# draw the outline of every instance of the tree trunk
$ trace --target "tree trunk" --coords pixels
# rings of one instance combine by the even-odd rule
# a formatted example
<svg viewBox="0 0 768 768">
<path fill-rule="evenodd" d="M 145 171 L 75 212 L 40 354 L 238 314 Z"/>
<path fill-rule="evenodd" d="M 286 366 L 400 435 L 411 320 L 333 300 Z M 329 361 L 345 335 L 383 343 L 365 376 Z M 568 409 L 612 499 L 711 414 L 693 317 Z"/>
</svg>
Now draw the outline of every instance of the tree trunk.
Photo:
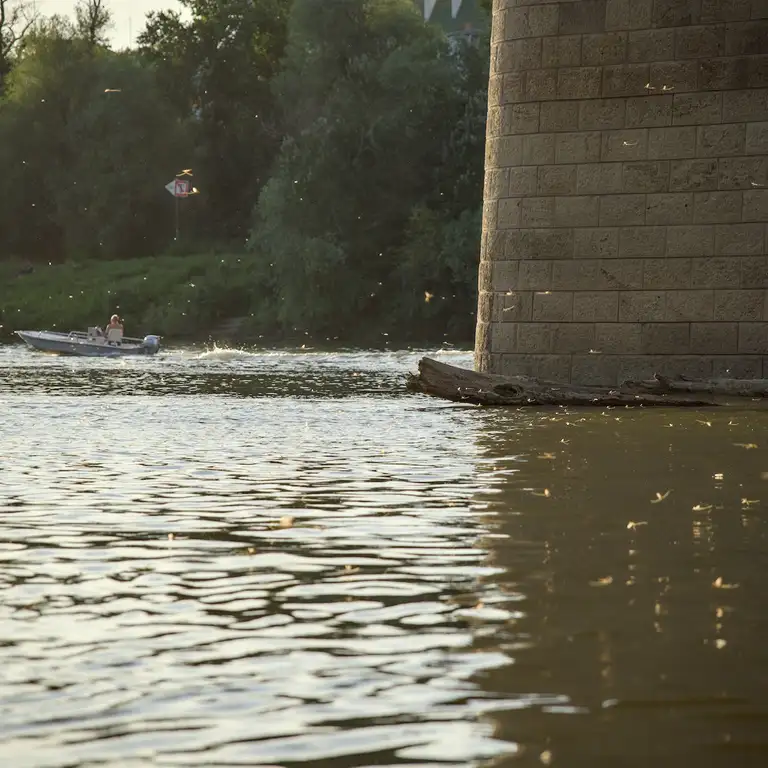
<svg viewBox="0 0 768 768">
<path fill-rule="evenodd" d="M 718 405 L 713 400 L 694 399 L 690 392 L 699 391 L 714 394 L 735 394 L 735 391 L 714 388 L 695 390 L 678 389 L 671 390 L 662 388 L 679 384 L 715 384 L 715 382 L 671 382 L 664 380 L 660 385 L 657 378 L 650 382 L 627 382 L 627 387 L 636 389 L 624 391 L 623 387 L 584 386 L 564 384 L 525 377 L 508 377 L 492 374 L 477 373 L 469 369 L 459 368 L 427 358 L 419 360 L 419 375 L 410 375 L 407 382 L 408 390 L 458 402 L 495 406 L 623 406 L 704 407 Z M 681 392 L 678 396 L 667 395 L 668 391 Z M 768 393 L 768 381 L 762 383 Z"/>
</svg>

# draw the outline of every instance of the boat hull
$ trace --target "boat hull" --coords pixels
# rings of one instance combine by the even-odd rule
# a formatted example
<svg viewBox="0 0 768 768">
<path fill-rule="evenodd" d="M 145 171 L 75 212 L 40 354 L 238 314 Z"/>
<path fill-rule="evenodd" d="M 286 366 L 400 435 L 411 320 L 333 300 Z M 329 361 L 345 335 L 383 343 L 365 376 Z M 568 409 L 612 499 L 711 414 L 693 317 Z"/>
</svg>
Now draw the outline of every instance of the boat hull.
<svg viewBox="0 0 768 768">
<path fill-rule="evenodd" d="M 39 351 L 65 355 L 92 357 L 116 357 L 152 355 L 157 353 L 159 346 L 155 345 L 145 345 L 139 340 L 128 342 L 123 342 L 119 345 L 110 345 L 104 341 L 88 339 L 79 334 L 70 334 L 41 331 L 16 331 L 17 335 L 29 346 Z"/>
</svg>

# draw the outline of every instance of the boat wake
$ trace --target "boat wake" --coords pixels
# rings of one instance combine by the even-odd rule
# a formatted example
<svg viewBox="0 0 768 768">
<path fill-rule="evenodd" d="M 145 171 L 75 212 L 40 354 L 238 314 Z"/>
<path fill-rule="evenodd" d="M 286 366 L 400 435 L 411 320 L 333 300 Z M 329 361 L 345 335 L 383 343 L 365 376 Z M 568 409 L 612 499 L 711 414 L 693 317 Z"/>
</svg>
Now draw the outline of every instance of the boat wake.
<svg viewBox="0 0 768 768">
<path fill-rule="evenodd" d="M 234 360 L 247 359 L 255 357 L 255 353 L 235 348 L 222 348 L 214 344 L 213 348 L 205 351 L 197 355 L 196 359 L 208 361 L 219 362 Z"/>
</svg>

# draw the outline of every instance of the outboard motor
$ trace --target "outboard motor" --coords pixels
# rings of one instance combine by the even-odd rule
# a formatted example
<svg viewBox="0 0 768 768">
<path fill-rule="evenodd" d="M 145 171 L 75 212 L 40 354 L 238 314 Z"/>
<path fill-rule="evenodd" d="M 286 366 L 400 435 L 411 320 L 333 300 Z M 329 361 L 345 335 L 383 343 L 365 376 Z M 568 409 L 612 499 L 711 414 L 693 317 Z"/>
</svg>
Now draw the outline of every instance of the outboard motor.
<svg viewBox="0 0 768 768">
<path fill-rule="evenodd" d="M 160 346 L 160 338 L 155 335 L 146 335 L 143 340 L 143 346 L 148 354 L 154 354 L 159 350 Z"/>
</svg>

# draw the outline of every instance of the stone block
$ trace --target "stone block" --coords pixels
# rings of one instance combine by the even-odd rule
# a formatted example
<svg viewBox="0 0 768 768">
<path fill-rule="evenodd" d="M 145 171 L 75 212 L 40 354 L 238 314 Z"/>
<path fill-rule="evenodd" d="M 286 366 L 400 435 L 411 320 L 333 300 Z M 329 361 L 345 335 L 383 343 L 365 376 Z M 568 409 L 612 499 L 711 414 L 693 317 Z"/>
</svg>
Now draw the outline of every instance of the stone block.
<svg viewBox="0 0 768 768">
<path fill-rule="evenodd" d="M 498 203 L 498 212 L 497 225 L 498 229 L 505 229 L 518 228 L 521 223 L 521 198 L 501 198 Z"/>
<path fill-rule="evenodd" d="M 641 194 L 623 194 L 621 195 L 606 195 L 601 198 L 600 205 L 599 222 L 600 226 L 631 226 L 645 224 L 645 196 Z"/>
<path fill-rule="evenodd" d="M 646 159 L 648 147 L 648 129 L 638 129 L 630 130 L 626 129 L 615 131 L 604 131 L 602 135 L 602 146 L 600 158 L 604 162 L 610 162 Z"/>
<path fill-rule="evenodd" d="M 559 133 L 555 135 L 555 163 L 591 163 L 600 161 L 601 133 L 596 131 L 578 132 Z"/>
<path fill-rule="evenodd" d="M 741 274 L 739 260 L 729 257 L 701 257 L 692 259 L 691 288 L 705 288 L 734 289 L 739 287 Z"/>
<path fill-rule="evenodd" d="M 486 199 L 483 204 L 482 227 L 484 232 L 491 232 L 496 229 L 497 213 L 497 201 L 494 199 Z"/>
<path fill-rule="evenodd" d="M 691 353 L 708 354 L 732 354 L 737 350 L 738 336 L 738 327 L 736 322 L 692 322 L 690 331 L 691 335 L 690 348 Z"/>
<path fill-rule="evenodd" d="M 547 37 L 542 42 L 542 52 L 541 65 L 544 67 L 578 67 L 581 63 L 581 54 L 582 40 L 581 35 Z"/>
<path fill-rule="evenodd" d="M 602 97 L 641 96 L 647 95 L 646 85 L 648 84 L 650 75 L 649 64 L 624 64 L 608 65 L 603 68 Z"/>
<path fill-rule="evenodd" d="M 718 166 L 717 158 L 711 159 L 681 160 L 671 160 L 669 186 L 670 191 L 712 191 L 717 190 L 719 185 Z"/>
<path fill-rule="evenodd" d="M 493 71 L 500 73 L 542 68 L 542 41 L 539 37 L 529 39 L 522 39 L 500 43 L 494 46 L 492 50 Z"/>
<path fill-rule="evenodd" d="M 547 165 L 549 166 L 538 166 L 538 178 L 537 189 L 539 195 L 570 195 L 576 193 L 577 169 L 577 165 Z"/>
<path fill-rule="evenodd" d="M 763 321 L 765 304 L 765 290 L 749 290 L 743 289 L 741 290 L 715 290 L 714 320 L 718 321 Z"/>
<path fill-rule="evenodd" d="M 557 96 L 557 74 L 556 70 L 550 69 L 541 69 L 539 70 L 529 70 L 525 72 L 524 99 L 518 99 L 516 100 L 535 101 L 543 101 L 553 99 Z"/>
<path fill-rule="evenodd" d="M 606 30 L 627 30 L 646 29 L 651 27 L 653 0 L 607 0 L 605 17 L 606 25 Z"/>
<path fill-rule="evenodd" d="M 498 292 L 505 292 L 518 288 L 519 272 L 519 266 L 521 262 L 515 261 L 502 260 L 493 262 L 484 262 L 491 268 L 487 270 L 492 280 L 493 289 Z"/>
<path fill-rule="evenodd" d="M 493 268 L 494 262 L 481 258 L 479 265 L 478 280 L 478 292 L 487 292 L 492 290 L 494 281 L 493 272 Z M 513 262 L 512 263 L 517 264 L 517 262 Z"/>
<path fill-rule="evenodd" d="M 768 120 L 762 122 L 750 123 L 746 125 L 746 134 L 745 153 L 752 155 L 768 154 Z M 765 35 L 768 37 L 768 30 Z"/>
<path fill-rule="evenodd" d="M 509 168 L 509 192 L 510 196 L 535 196 L 537 193 L 537 166 L 525 166 Z"/>
<path fill-rule="evenodd" d="M 698 225 L 690 226 L 685 225 L 681 226 L 668 226 L 667 231 L 667 257 L 681 257 L 688 256 L 699 257 L 712 255 L 714 251 L 714 226 Z"/>
<path fill-rule="evenodd" d="M 648 159 L 679 159 L 694 158 L 696 150 L 696 128 L 691 126 L 683 127 L 664 127 L 648 129 Z"/>
<path fill-rule="evenodd" d="M 634 291 L 621 291 L 619 298 L 619 322 L 640 322 L 663 321 L 665 317 L 666 291 L 647 291 L 638 290 Z"/>
<path fill-rule="evenodd" d="M 690 290 L 668 290 L 666 294 L 666 309 L 665 320 L 670 322 L 687 321 L 710 321 L 714 319 L 714 291 L 710 289 Z"/>
<path fill-rule="evenodd" d="M 537 354 L 510 354 L 502 356 L 501 365 L 501 373 L 508 376 L 526 376 L 543 379 L 550 381 L 568 381 L 570 376 L 570 367 L 571 355 Z"/>
<path fill-rule="evenodd" d="M 758 354 L 768 354 L 768 322 L 739 323 L 738 336 L 738 351 L 741 353 Z"/>
<path fill-rule="evenodd" d="M 694 223 L 727 223 L 738 222 L 742 220 L 742 195 L 749 194 L 738 191 L 694 192 Z"/>
<path fill-rule="evenodd" d="M 558 227 L 593 227 L 598 225 L 599 217 L 599 196 L 573 196 L 559 196 L 555 198 L 554 225 Z"/>
<path fill-rule="evenodd" d="M 486 138 L 492 138 L 501 135 L 501 112 L 502 108 L 498 106 L 489 105 L 487 115 Z"/>
<path fill-rule="evenodd" d="M 692 0 L 655 0 L 653 5 L 652 26 L 657 27 L 687 27 L 698 24 L 700 19 L 700 0 L 690 1 Z"/>
<path fill-rule="evenodd" d="M 497 199 L 501 197 L 506 197 L 508 193 L 509 180 L 508 171 L 505 169 L 489 169 L 485 171 L 484 192 L 484 199 Z"/>
<path fill-rule="evenodd" d="M 619 235 L 619 256 L 625 258 L 664 257 L 666 242 L 666 228 L 662 226 L 635 226 L 621 228 Z"/>
<path fill-rule="evenodd" d="M 518 330 L 516 348 L 508 351 L 516 351 L 522 353 L 536 354 L 549 353 L 553 351 L 554 332 L 556 327 L 554 323 L 544 322 L 532 322 L 521 324 Z"/>
<path fill-rule="evenodd" d="M 725 45 L 725 53 L 729 56 L 748 55 L 768 53 L 768 38 L 764 23 L 754 21 L 752 22 L 739 22 L 728 24 L 726 28 Z"/>
<path fill-rule="evenodd" d="M 683 224 L 692 223 L 694 207 L 693 202 L 693 193 L 686 192 L 650 193 L 646 200 L 646 223 L 650 225 L 655 224 Z"/>
<path fill-rule="evenodd" d="M 747 74 L 746 87 L 753 88 L 760 88 L 768 86 L 768 55 L 762 54 L 757 56 L 741 57 L 735 59 L 736 62 L 742 62 L 746 60 L 747 70 Z M 744 87 L 738 79 L 736 87 Z"/>
<path fill-rule="evenodd" d="M 615 384 L 618 380 L 619 360 L 617 356 L 598 354 L 576 354 L 572 356 L 571 379 L 573 383 L 584 385 L 608 385 Z"/>
<path fill-rule="evenodd" d="M 633 97 L 627 98 L 626 117 L 626 128 L 639 128 L 668 126 L 672 124 L 672 118 L 674 98 L 672 94 L 656 95 Z"/>
<path fill-rule="evenodd" d="M 500 135 L 511 135 L 536 133 L 539 128 L 539 104 L 523 103 L 522 104 L 506 105 L 501 108 L 501 112 Z"/>
<path fill-rule="evenodd" d="M 555 197 L 537 197 L 523 198 L 521 206 L 521 219 L 520 226 L 527 228 L 542 228 L 554 226 L 554 203 Z"/>
<path fill-rule="evenodd" d="M 575 230 L 574 237 L 574 258 L 579 259 L 612 259 L 618 257 L 618 229 L 602 228 L 588 228 Z"/>
<path fill-rule="evenodd" d="M 495 79 L 498 90 L 498 99 L 497 103 L 504 105 L 518 103 L 524 100 L 524 81 L 522 73 L 517 72 L 507 73 Z"/>
<path fill-rule="evenodd" d="M 700 20 L 703 24 L 722 22 L 747 20 L 750 18 L 751 0 L 702 0 Z"/>
<path fill-rule="evenodd" d="M 555 134 L 535 134 L 522 137 L 522 154 L 521 161 L 522 165 L 544 165 L 554 163 L 555 155 Z"/>
<path fill-rule="evenodd" d="M 577 131 L 579 128 L 579 101 L 553 101 L 541 104 L 540 117 L 540 130 L 547 132 L 570 131 Z"/>
<path fill-rule="evenodd" d="M 500 322 L 496 322 L 491 325 L 490 332 L 490 339 L 491 343 L 490 350 L 493 353 L 504 353 L 517 351 L 517 336 L 518 324 L 514 323 Z"/>
<path fill-rule="evenodd" d="M 561 68 L 557 72 L 556 94 L 558 99 L 586 99 L 599 97 L 601 91 L 602 71 L 600 67 L 579 67 L 575 68 Z"/>
<path fill-rule="evenodd" d="M 515 263 L 519 263 L 518 281 L 517 287 L 521 290 L 546 291 L 552 289 L 552 261 L 536 260 L 523 260 Z"/>
<path fill-rule="evenodd" d="M 745 191 L 742 193 L 729 193 L 732 194 L 743 194 L 743 221 L 748 222 L 768 222 L 768 189 Z"/>
<path fill-rule="evenodd" d="M 657 290 L 662 289 L 685 289 L 690 287 L 692 266 L 690 258 L 645 258 L 643 269 L 643 289 Z"/>
<path fill-rule="evenodd" d="M 747 289 L 768 289 L 768 257 L 763 256 L 759 257 L 752 257 L 741 259 L 741 276 L 740 287 Z"/>
<path fill-rule="evenodd" d="M 547 260 L 568 258 L 572 257 L 574 249 L 574 235 L 572 229 L 522 229 L 511 231 L 504 257 L 511 259 L 543 259 Z"/>
<path fill-rule="evenodd" d="M 641 328 L 641 351 L 645 353 L 666 355 L 685 354 L 690 352 L 690 322 L 649 322 L 643 324 Z"/>
<path fill-rule="evenodd" d="M 569 323 L 557 324 L 554 334 L 553 345 L 553 351 L 556 353 L 587 353 L 594 347 L 595 339 L 595 327 L 593 323 L 587 323 L 571 322 Z"/>
<path fill-rule="evenodd" d="M 725 224 L 717 225 L 715 229 L 715 253 L 724 256 L 740 256 L 759 255 L 763 254 L 764 242 L 764 225 L 760 223 L 754 224 Z"/>
<path fill-rule="evenodd" d="M 578 128 L 583 131 L 614 129 L 622 129 L 625 124 L 626 103 L 621 99 L 596 99 L 581 102 L 579 106 Z"/>
<path fill-rule="evenodd" d="M 574 293 L 573 302 L 573 321 L 578 322 L 615 322 L 618 318 L 618 291 L 579 291 Z"/>
<path fill-rule="evenodd" d="M 658 62 L 650 64 L 649 82 L 656 92 L 672 92 L 676 94 L 699 90 L 699 69 L 697 61 L 677 61 L 675 62 Z"/>
<path fill-rule="evenodd" d="M 700 90 L 727 90 L 742 89 L 753 87 L 750 81 L 752 68 L 750 57 L 731 57 L 727 58 L 719 58 L 701 59 L 699 63 L 698 86 Z"/>
<path fill-rule="evenodd" d="M 750 18 L 754 20 L 757 19 L 768 19 L 768 2 L 765 0 L 751 0 L 751 11 Z"/>
<path fill-rule="evenodd" d="M 726 38 L 724 25 L 701 25 L 699 26 L 687 26 L 679 28 L 676 32 L 675 51 L 675 59 L 699 59 L 703 57 L 716 57 L 724 55 Z M 687 0 L 689 7 L 691 1 Z"/>
<path fill-rule="evenodd" d="M 577 165 L 577 193 L 582 194 L 598 194 L 619 193 L 623 191 L 622 172 L 622 163 L 589 163 Z"/>
<path fill-rule="evenodd" d="M 502 168 L 519 165 L 522 158 L 522 137 L 518 136 L 503 136 L 492 140 L 494 144 L 492 151 L 495 157 L 495 165 Z"/>
<path fill-rule="evenodd" d="M 599 66 L 624 63 L 627 57 L 628 32 L 608 32 L 600 34 L 584 35 L 582 42 L 582 61 L 583 65 Z"/>
<path fill-rule="evenodd" d="M 641 351 L 641 326 L 635 323 L 609 322 L 611 323 L 597 323 L 595 329 L 594 348 L 603 354 L 635 354 Z"/>
<path fill-rule="evenodd" d="M 713 378 L 730 378 L 757 379 L 764 376 L 762 369 L 762 358 L 757 355 L 719 355 L 713 359 Z"/>
<path fill-rule="evenodd" d="M 751 190 L 757 187 L 768 187 L 768 156 L 723 158 L 719 162 L 719 189 L 742 189 Z"/>
<path fill-rule="evenodd" d="M 737 90 L 723 93 L 723 115 L 732 122 L 745 121 L 763 121 L 768 120 L 768 89 Z"/>
<path fill-rule="evenodd" d="M 494 107 L 500 105 L 502 101 L 501 93 L 503 80 L 501 76 L 491 75 L 489 79 L 488 90 L 488 105 Z"/>
<path fill-rule="evenodd" d="M 628 62 L 633 63 L 669 61 L 674 60 L 675 33 L 673 29 L 647 29 L 630 32 L 628 44 Z"/>
<path fill-rule="evenodd" d="M 558 34 L 558 5 L 545 4 L 520 7 L 507 9 L 503 32 L 503 39 L 512 40 L 523 38 L 538 38 Z"/>
<path fill-rule="evenodd" d="M 743 154 L 745 149 L 746 127 L 742 122 L 738 124 L 726 124 L 703 126 L 697 127 L 697 157 L 719 157 Z"/>
<path fill-rule="evenodd" d="M 581 2 L 562 3 L 560 7 L 558 33 L 562 35 L 591 33 L 592 32 L 602 32 L 606 26 L 606 0 L 581 0 Z"/>
<path fill-rule="evenodd" d="M 723 93 L 703 92 L 674 94 L 673 117 L 672 121 L 674 125 L 690 125 L 720 123 L 723 118 Z"/>
<path fill-rule="evenodd" d="M 573 314 L 573 293 L 570 291 L 563 291 L 559 292 L 538 292 L 534 294 L 533 301 L 533 320 L 541 322 L 571 322 Z"/>
<path fill-rule="evenodd" d="M 643 161 L 623 163 L 623 191 L 628 193 L 653 192 L 665 191 L 669 188 L 670 170 L 670 161 Z"/>
<path fill-rule="evenodd" d="M 572 291 L 594 289 L 600 286 L 601 276 L 599 272 L 600 262 L 596 260 L 558 260 L 553 262 L 552 290 L 568 290 Z"/>
<path fill-rule="evenodd" d="M 643 259 L 612 259 L 610 260 L 602 260 L 600 264 L 600 273 L 603 279 L 603 285 L 605 289 L 625 291 L 642 289 L 642 281 Z"/>
<path fill-rule="evenodd" d="M 526 322 L 530 321 L 532 316 L 533 294 L 531 291 L 518 290 L 494 294 L 494 310 L 493 317 L 495 322 L 503 323 L 522 322 Z"/>
</svg>

